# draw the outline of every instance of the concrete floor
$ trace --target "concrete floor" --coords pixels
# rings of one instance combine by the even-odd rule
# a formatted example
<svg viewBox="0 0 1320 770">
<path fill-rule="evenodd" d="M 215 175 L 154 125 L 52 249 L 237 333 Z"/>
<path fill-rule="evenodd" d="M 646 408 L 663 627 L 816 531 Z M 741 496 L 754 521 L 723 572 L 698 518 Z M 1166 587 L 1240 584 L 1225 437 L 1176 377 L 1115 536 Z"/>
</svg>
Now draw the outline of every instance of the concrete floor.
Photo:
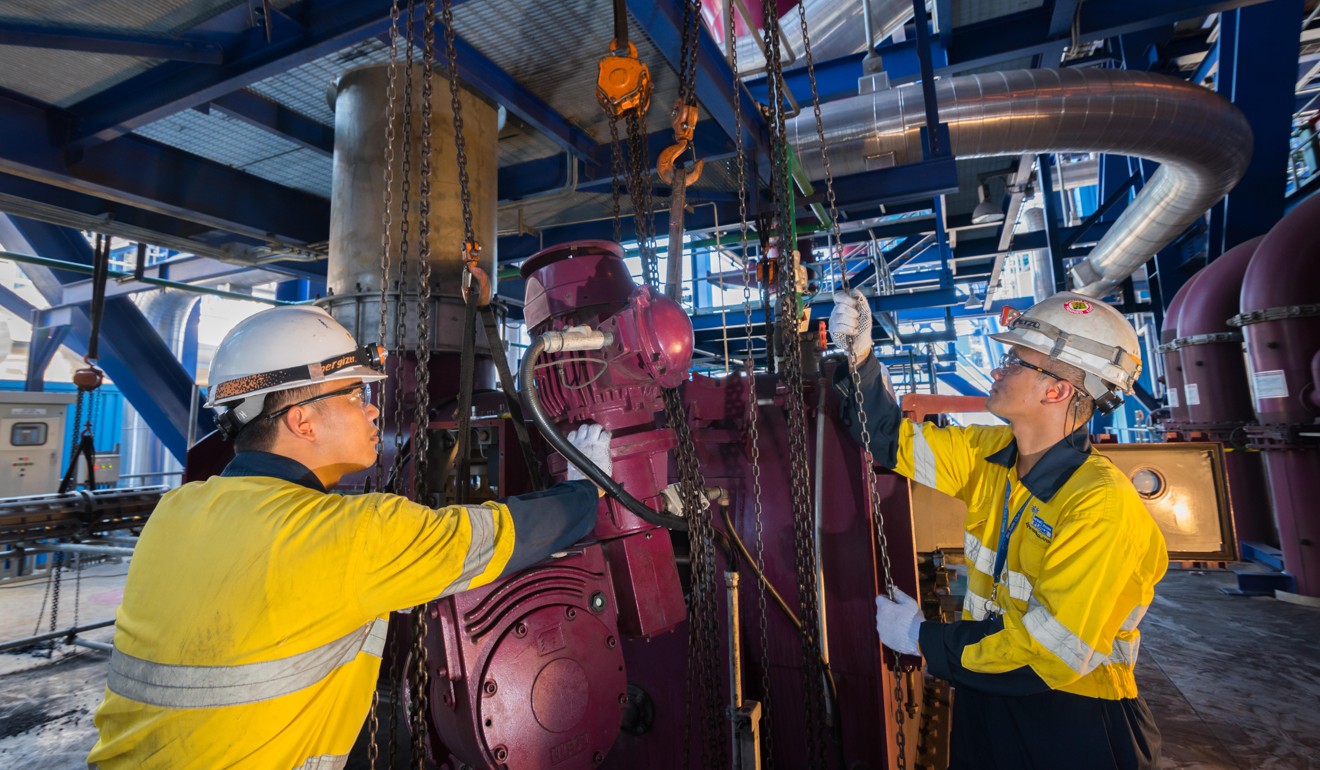
<svg viewBox="0 0 1320 770">
<path fill-rule="evenodd" d="M 1320 769 L 1320 609 L 1297 606 L 1270 599 L 1229 597 L 1217 589 L 1235 584 L 1232 573 L 1172 571 L 1159 588 L 1154 605 L 1144 621 L 1138 680 L 1164 735 L 1164 767 L 1176 770 Z M 105 654 L 86 650 L 61 650 L 50 660 L 24 654 L 0 656 L 0 766 L 37 770 L 81 770 L 95 734 L 91 716 L 105 684 Z M 41 603 L 44 583 L 0 588 L 0 640 L 30 635 Z M 81 619 L 85 622 L 111 617 L 122 586 L 123 565 L 97 565 L 84 573 Z M 109 640 L 110 628 L 88 634 L 91 639 Z M 70 619 L 71 608 L 66 604 L 60 616 Z"/>
</svg>

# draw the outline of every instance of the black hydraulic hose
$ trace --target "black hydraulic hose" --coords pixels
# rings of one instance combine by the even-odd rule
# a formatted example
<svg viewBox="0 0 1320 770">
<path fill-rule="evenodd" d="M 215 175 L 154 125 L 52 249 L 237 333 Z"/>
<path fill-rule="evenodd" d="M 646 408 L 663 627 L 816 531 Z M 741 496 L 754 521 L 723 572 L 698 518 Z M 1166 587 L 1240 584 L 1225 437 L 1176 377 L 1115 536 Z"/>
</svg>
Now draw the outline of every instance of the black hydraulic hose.
<svg viewBox="0 0 1320 770">
<path fill-rule="evenodd" d="M 673 530 L 686 531 L 689 525 L 685 519 L 653 510 L 635 498 L 567 440 L 546 413 L 539 400 L 535 378 L 536 362 L 546 345 L 545 337 L 541 336 L 534 341 L 523 358 L 519 373 L 524 405 L 529 415 L 547 441 L 571 463 L 579 468 L 588 478 L 621 503 L 630 511 L 646 522 Z"/>
</svg>

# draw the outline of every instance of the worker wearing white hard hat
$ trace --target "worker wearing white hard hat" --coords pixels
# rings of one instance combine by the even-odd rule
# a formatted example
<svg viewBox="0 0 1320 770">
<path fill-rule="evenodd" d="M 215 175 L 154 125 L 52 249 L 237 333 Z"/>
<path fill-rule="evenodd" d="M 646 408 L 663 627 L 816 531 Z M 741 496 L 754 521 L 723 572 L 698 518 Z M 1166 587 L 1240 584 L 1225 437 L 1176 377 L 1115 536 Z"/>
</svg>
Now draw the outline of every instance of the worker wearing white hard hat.
<svg viewBox="0 0 1320 770">
<path fill-rule="evenodd" d="M 951 768 L 1157 768 L 1161 738 L 1133 677 L 1141 620 L 1169 563 L 1164 539 L 1128 478 L 1090 447 L 1085 427 L 1094 409 L 1110 412 L 1133 387 L 1141 368 L 1137 335 L 1121 313 L 1101 301 L 1065 291 L 1005 320 L 1008 329 L 993 336 L 1011 347 L 995 371 L 986 408 L 1009 424 L 1001 426 L 940 427 L 903 418 L 872 350 L 870 310 L 863 296 L 837 294 L 829 330 L 857 368 L 872 453 L 877 462 L 967 503 L 963 547 L 969 575 L 961 620 L 948 623 L 926 620 L 917 600 L 904 595 L 877 597 L 877 628 L 881 641 L 896 652 L 924 656 L 927 672 L 955 684 Z M 845 401 L 841 414 L 859 442 L 863 439 L 847 366 L 836 371 L 835 382 Z"/>
<path fill-rule="evenodd" d="M 128 571 L 104 700 L 94 716 L 100 736 L 87 761 L 98 768 L 342 767 L 367 715 L 376 686 L 389 613 L 482 585 L 530 566 L 584 537 L 595 523 L 599 490 L 570 465 L 569 482 L 535 494 L 437 510 L 388 493 L 341 495 L 328 492 L 346 475 L 370 467 L 377 457 L 379 410 L 370 397 L 370 384 L 385 379 L 383 350 L 358 344 L 347 330 L 319 307 L 291 306 L 266 310 L 240 322 L 220 344 L 212 364 L 210 401 L 237 453 L 221 475 L 185 485 L 164 496 L 144 527 Z M 568 437 L 594 463 L 609 472 L 609 433 L 586 425 Z"/>
</svg>

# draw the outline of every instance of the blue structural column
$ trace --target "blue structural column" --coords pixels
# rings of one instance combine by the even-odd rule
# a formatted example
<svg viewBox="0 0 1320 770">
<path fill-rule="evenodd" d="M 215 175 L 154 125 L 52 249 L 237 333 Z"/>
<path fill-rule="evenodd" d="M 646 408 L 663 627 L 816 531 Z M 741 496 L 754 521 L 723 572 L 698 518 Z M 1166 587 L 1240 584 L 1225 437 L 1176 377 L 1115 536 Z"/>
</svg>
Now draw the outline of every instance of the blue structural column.
<svg viewBox="0 0 1320 770">
<path fill-rule="evenodd" d="M 1221 14 L 1217 89 L 1242 110 L 1253 130 L 1253 157 L 1244 177 L 1224 200 L 1221 225 L 1212 226 L 1212 257 L 1268 230 L 1281 218 L 1285 210 L 1286 166 L 1294 105 L 1304 0 L 1274 0 Z"/>
</svg>

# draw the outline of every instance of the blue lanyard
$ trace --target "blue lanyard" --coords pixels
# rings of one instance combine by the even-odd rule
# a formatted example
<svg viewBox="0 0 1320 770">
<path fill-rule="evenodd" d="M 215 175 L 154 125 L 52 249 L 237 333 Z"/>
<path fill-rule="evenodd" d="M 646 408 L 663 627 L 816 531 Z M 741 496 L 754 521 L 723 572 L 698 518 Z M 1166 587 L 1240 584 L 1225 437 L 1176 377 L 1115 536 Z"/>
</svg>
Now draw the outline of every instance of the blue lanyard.
<svg viewBox="0 0 1320 770">
<path fill-rule="evenodd" d="M 1007 557 L 1009 539 L 1019 523 L 1021 516 L 1033 497 L 1029 495 L 1018 510 L 1010 523 L 1009 518 L 1009 509 L 1011 494 L 1011 480 L 1006 479 L 1006 483 L 999 541 L 992 578 L 995 584 L 999 584 Z"/>
</svg>

